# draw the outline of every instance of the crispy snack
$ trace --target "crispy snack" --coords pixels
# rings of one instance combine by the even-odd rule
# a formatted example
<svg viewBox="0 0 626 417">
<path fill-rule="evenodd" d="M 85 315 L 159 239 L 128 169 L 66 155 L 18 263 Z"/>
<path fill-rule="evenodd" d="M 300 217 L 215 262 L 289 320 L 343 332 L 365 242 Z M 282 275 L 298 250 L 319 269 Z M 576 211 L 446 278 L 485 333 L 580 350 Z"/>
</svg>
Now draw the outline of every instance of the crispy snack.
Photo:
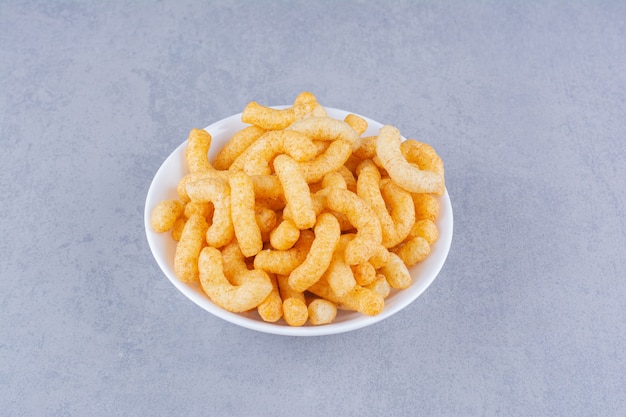
<svg viewBox="0 0 626 417">
<path fill-rule="evenodd" d="M 408 268 L 426 258 L 438 237 L 439 196 L 445 192 L 444 164 L 430 145 L 412 139 L 403 141 L 396 127 L 387 125 L 380 129 L 378 135 L 363 137 L 368 128 L 367 120 L 355 114 L 349 114 L 342 120 L 333 119 L 311 92 L 302 92 L 295 99 L 291 108 L 276 109 L 251 101 L 244 109 L 240 120 L 249 125 L 234 134 L 211 162 L 208 157 L 212 139 L 210 133 L 201 129 L 191 129 L 184 158 L 189 172 L 177 184 L 178 199 L 162 201 L 153 208 L 150 221 L 152 229 L 159 233 L 170 231 L 177 244 L 174 259 L 175 272 L 181 281 L 199 284 L 216 305 L 233 312 L 256 311 L 263 321 L 273 323 L 283 319 L 289 326 L 320 325 L 334 322 L 338 309 L 357 311 L 370 316 L 380 314 L 389 295 L 413 284 Z"/>
<path fill-rule="evenodd" d="M 242 114 L 241 122 L 252 124 L 267 130 L 280 130 L 284 129 L 294 122 L 295 118 L 294 108 L 289 108 L 280 110 L 261 105 L 251 100 L 246 106 Z"/>
<path fill-rule="evenodd" d="M 244 256 L 237 242 L 233 242 L 222 249 L 223 270 L 225 276 L 231 284 L 237 286 L 243 284 L 243 279 L 247 277 L 247 273 L 249 269 Z M 272 284 L 272 290 L 262 302 L 258 305 L 257 310 L 261 318 L 267 322 L 276 322 L 281 318 L 283 313 L 282 304 L 282 300 L 279 294 L 275 274 L 267 274 Z"/>
<path fill-rule="evenodd" d="M 275 322 L 281 319 L 283 315 L 283 305 L 278 286 L 276 277 L 274 274 L 268 273 L 270 279 L 272 284 L 272 290 L 262 303 L 257 308 L 260 317 L 267 322 Z"/>
<path fill-rule="evenodd" d="M 390 253 L 387 248 L 386 248 L 381 244 L 376 247 L 374 254 L 369 260 L 369 261 L 375 269 L 379 269 L 383 267 L 389 261 Z"/>
<path fill-rule="evenodd" d="M 233 172 L 229 178 L 231 207 L 231 217 L 235 235 L 244 256 L 249 257 L 256 255 L 263 247 L 263 243 L 260 228 L 256 221 L 254 187 L 252 181 L 248 175 L 242 172 Z"/>
<path fill-rule="evenodd" d="M 378 139 L 376 143 L 376 153 L 382 165 L 388 173 L 391 178 L 400 186 L 409 192 L 424 193 L 433 193 L 437 195 L 441 195 L 445 192 L 444 177 L 440 172 L 423 170 L 407 161 L 401 150 L 401 136 L 398 129 L 390 125 L 386 125 L 380 129 Z"/>
<path fill-rule="evenodd" d="M 360 117 L 354 114 L 348 114 L 343 120 L 360 136 L 367 130 L 368 126 L 367 121 Z"/>
<path fill-rule="evenodd" d="M 307 117 L 326 117 L 327 113 L 325 109 L 320 104 L 317 99 L 312 93 L 308 92 L 303 92 L 298 95 L 294 101 L 293 108 L 296 121 Z"/>
<path fill-rule="evenodd" d="M 415 211 L 411 195 L 391 181 L 384 181 L 381 192 L 381 176 L 375 164 L 370 160 L 364 160 L 357 169 L 358 176 L 357 183 L 357 195 L 367 202 L 376 214 L 381 224 L 382 230 L 382 244 L 388 248 L 395 246 L 404 240 L 409 233 L 415 221 Z M 389 205 L 391 213 L 386 209 Z"/>
<path fill-rule="evenodd" d="M 357 265 L 350 266 L 353 273 L 356 283 L 362 286 L 367 286 L 375 280 L 377 275 L 376 270 L 373 265 L 369 262 L 364 262 Z"/>
<path fill-rule="evenodd" d="M 239 155 L 240 155 L 253 143 L 262 135 L 266 132 L 266 130 L 257 126 L 251 125 L 234 134 L 218 152 L 213 161 L 213 167 L 219 170 L 227 170 Z"/>
<path fill-rule="evenodd" d="M 186 223 L 187 219 L 185 216 L 179 216 L 175 221 L 171 229 L 171 235 L 173 239 L 177 242 L 180 241 L 181 235 L 182 237 L 182 232 Z"/>
<path fill-rule="evenodd" d="M 213 168 L 212 167 L 208 158 L 208 153 L 212 140 L 211 135 L 206 131 L 202 129 L 192 129 L 188 138 L 188 144 L 186 148 L 186 160 L 188 168 L 191 173 L 205 171 Z"/>
<path fill-rule="evenodd" d="M 386 278 L 383 274 L 376 274 L 375 280 L 369 284 L 364 286 L 367 288 L 379 294 L 385 299 L 391 293 L 391 288 Z"/>
<path fill-rule="evenodd" d="M 213 207 L 212 203 L 208 202 L 195 201 L 191 201 L 185 204 L 184 211 L 184 217 L 189 218 L 195 214 L 199 214 L 206 218 L 211 218 L 213 214 Z"/>
<path fill-rule="evenodd" d="M 162 233 L 171 229 L 174 225 L 176 221 L 183 213 L 185 207 L 183 203 L 177 200 L 165 200 L 158 203 L 152 211 L 151 216 L 150 223 L 153 230 L 158 233 Z"/>
<path fill-rule="evenodd" d="M 277 156 L 284 153 L 290 156 L 297 161 L 306 161 L 312 159 L 317 153 L 317 148 L 312 141 L 307 135 L 294 131 L 281 130 L 267 131 L 234 160 L 229 169 L 232 170 L 242 170 L 251 175 L 269 175 L 272 171 L 269 163 Z"/>
<path fill-rule="evenodd" d="M 204 236 L 208 227 L 205 218 L 200 215 L 193 215 L 186 223 L 184 227 L 179 241 L 176 247 L 174 262 L 174 270 L 177 277 L 184 282 L 198 282 L 198 258 L 201 250 L 204 244 Z"/>
<path fill-rule="evenodd" d="M 289 284 L 294 290 L 302 292 L 319 279 L 329 266 L 341 233 L 338 221 L 334 216 L 328 213 L 323 213 L 318 218 L 314 229 L 315 237 L 310 248 L 305 260 L 289 274 Z"/>
<path fill-rule="evenodd" d="M 278 177 L 282 185 L 290 215 L 290 218 L 299 229 L 307 229 L 313 227 L 316 221 L 316 214 L 312 206 L 311 195 L 307 184 L 298 165 L 293 159 L 286 155 L 278 155 L 274 161 L 274 166 Z"/>
<path fill-rule="evenodd" d="M 189 202 L 190 198 L 187 192 L 187 184 L 200 180 L 209 179 L 219 179 L 223 180 L 227 182 L 229 177 L 230 173 L 229 171 L 221 171 L 213 169 L 208 169 L 210 170 L 196 172 L 185 175 L 177 184 L 177 191 L 179 199 L 184 202 Z"/>
<path fill-rule="evenodd" d="M 390 252 L 390 258 L 386 265 L 379 269 L 379 272 L 384 275 L 392 288 L 401 289 L 405 289 L 412 285 L 412 279 L 407 267 L 401 258 L 396 253 Z"/>
<path fill-rule="evenodd" d="M 347 189 L 347 185 L 345 177 L 340 172 L 336 171 L 326 174 L 323 178 L 321 183 L 322 189 L 318 190 L 318 194 L 323 193 L 327 193 L 331 187 Z"/>
<path fill-rule="evenodd" d="M 334 211 L 344 214 L 352 225 L 357 229 L 357 234 L 355 238 L 349 242 L 346 248 L 345 253 L 346 262 L 350 265 L 356 265 L 369 260 L 377 251 L 377 247 L 382 245 L 382 232 L 380 222 L 374 211 L 370 207 L 367 203 L 352 192 L 338 188 L 332 188 L 328 194 L 326 201 L 327 207 Z"/>
<path fill-rule="evenodd" d="M 223 265 L 223 271 L 225 276 L 232 285 L 240 285 L 242 278 L 249 269 L 246 263 L 245 257 L 242 252 L 239 245 L 235 240 L 221 249 Z"/>
<path fill-rule="evenodd" d="M 427 240 L 420 236 L 416 236 L 408 239 L 404 242 L 396 247 L 391 251 L 401 258 L 405 265 L 410 267 L 424 260 L 430 253 L 431 248 Z"/>
<path fill-rule="evenodd" d="M 431 246 L 438 240 L 439 234 L 438 229 L 436 225 L 432 220 L 428 219 L 417 220 L 412 228 L 409 235 L 413 237 L 418 236 L 424 238 Z"/>
<path fill-rule="evenodd" d="M 288 250 L 280 250 L 264 249 L 255 256 L 254 261 L 254 268 L 258 269 L 262 269 L 269 273 L 273 273 L 281 275 L 288 275 L 299 265 L 305 260 L 314 239 L 314 233 L 309 229 L 301 231 L 299 238 L 294 247 Z"/>
<path fill-rule="evenodd" d="M 305 297 L 303 293 L 292 288 L 289 283 L 289 276 L 277 275 L 278 286 L 283 303 L 283 316 L 288 325 L 293 326 L 301 326 L 305 324 L 308 318 L 308 309 L 305 301 Z"/>
<path fill-rule="evenodd" d="M 356 193 L 356 179 L 353 173 L 344 165 L 343 165 L 335 172 L 340 174 L 343 178 L 346 185 L 346 188 L 351 191 Z"/>
<path fill-rule="evenodd" d="M 434 172 L 444 177 L 444 166 L 443 162 L 432 146 L 422 142 L 417 141 L 413 139 L 409 139 L 401 143 L 400 148 L 405 159 L 409 162 L 417 165 L 420 169 Z"/>
<path fill-rule="evenodd" d="M 245 276 L 240 279 L 241 284 L 236 286 L 231 284 L 224 275 L 222 255 L 219 250 L 212 247 L 205 247 L 200 253 L 198 264 L 200 283 L 204 291 L 215 304 L 231 312 L 243 312 L 257 307 L 269 295 L 273 288 L 269 276 L 263 270 L 252 270 L 245 272 Z"/>
<path fill-rule="evenodd" d="M 439 202 L 437 198 L 431 194 L 423 193 L 411 193 L 414 204 L 416 213 L 416 220 L 428 219 L 434 222 L 438 218 L 439 210 Z"/>
<path fill-rule="evenodd" d="M 231 215 L 230 188 L 227 182 L 218 178 L 206 178 L 187 184 L 186 190 L 192 201 L 211 202 L 214 207 L 212 222 L 206 233 L 206 240 L 209 245 L 218 248 L 230 243 L 234 236 L 234 228 Z"/>
<path fill-rule="evenodd" d="M 296 243 L 300 236 L 300 230 L 291 219 L 284 219 L 275 229 L 273 229 L 270 234 L 270 243 L 272 247 L 278 250 L 288 250 Z"/>
<path fill-rule="evenodd" d="M 353 155 L 361 160 L 372 159 L 376 158 L 376 143 L 379 136 L 369 136 L 361 139 L 359 148 L 356 149 L 353 153 Z"/>
<path fill-rule="evenodd" d="M 321 181 L 326 174 L 339 170 L 346 161 L 350 155 L 351 149 L 350 142 L 340 139 L 335 141 L 331 142 L 326 151 L 312 160 L 299 163 L 302 172 L 307 183 L 313 183 Z"/>
<path fill-rule="evenodd" d="M 312 301 L 308 304 L 308 316 L 309 322 L 313 325 L 322 325 L 331 323 L 335 318 L 337 314 L 337 309 L 336 304 L 332 302 L 321 298 L 317 298 Z"/>
<path fill-rule="evenodd" d="M 332 255 L 332 258 L 330 264 L 320 279 L 326 282 L 335 295 L 339 296 L 343 296 L 353 288 L 357 284 L 352 268 L 345 262 L 345 249 L 349 241 L 353 239 L 355 235 L 345 234 L 340 237 L 337 247 Z"/>
<path fill-rule="evenodd" d="M 271 199 L 284 200 L 284 193 L 280 181 L 276 175 L 254 175 L 250 177 L 253 183 L 255 196 L 256 199 Z"/>
<path fill-rule="evenodd" d="M 301 132 L 315 140 L 328 141 L 343 140 L 349 142 L 353 150 L 360 146 L 359 135 L 347 122 L 327 117 L 309 117 L 297 121 L 291 124 L 286 130 Z"/>
<path fill-rule="evenodd" d="M 273 210 L 262 205 L 255 205 L 255 219 L 260 231 L 261 235 L 262 242 L 265 243 L 269 241 L 270 237 L 270 233 L 275 229 L 277 222 L 278 217 L 277 213 Z"/>
<path fill-rule="evenodd" d="M 374 316 L 382 312 L 384 305 L 384 298 L 378 293 L 367 288 L 356 285 L 346 294 L 342 296 L 336 295 L 328 285 L 322 281 L 318 281 L 309 288 L 309 291 L 318 296 L 334 303 L 341 309 L 357 311 L 365 315 Z"/>
</svg>

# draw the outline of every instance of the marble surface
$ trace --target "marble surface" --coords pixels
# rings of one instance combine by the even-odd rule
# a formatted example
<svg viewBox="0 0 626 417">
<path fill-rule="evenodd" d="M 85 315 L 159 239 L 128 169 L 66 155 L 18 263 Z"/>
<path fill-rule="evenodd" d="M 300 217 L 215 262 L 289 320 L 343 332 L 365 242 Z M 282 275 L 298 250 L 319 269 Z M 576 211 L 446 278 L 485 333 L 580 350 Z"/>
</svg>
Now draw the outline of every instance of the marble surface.
<svg viewBox="0 0 626 417">
<path fill-rule="evenodd" d="M 623 1 L 439 2 L 432 1 L 205 2 L 184 0 L 144 1 L 0 1 L 0 335 L 0 416 L 136 415 L 331 416 L 417 415 L 432 416 L 622 416 L 626 414 L 626 7 Z M 312 91 L 323 104 L 364 114 L 432 144 L 446 162 L 446 179 L 455 212 L 455 234 L 448 260 L 436 281 L 417 301 L 398 314 L 371 327 L 329 337 L 299 338 L 275 336 L 242 329 L 208 314 L 182 296 L 161 273 L 148 248 L 142 220 L 146 191 L 159 165 L 191 130 L 241 111 L 248 101 L 284 105 L 302 91 Z"/>
</svg>

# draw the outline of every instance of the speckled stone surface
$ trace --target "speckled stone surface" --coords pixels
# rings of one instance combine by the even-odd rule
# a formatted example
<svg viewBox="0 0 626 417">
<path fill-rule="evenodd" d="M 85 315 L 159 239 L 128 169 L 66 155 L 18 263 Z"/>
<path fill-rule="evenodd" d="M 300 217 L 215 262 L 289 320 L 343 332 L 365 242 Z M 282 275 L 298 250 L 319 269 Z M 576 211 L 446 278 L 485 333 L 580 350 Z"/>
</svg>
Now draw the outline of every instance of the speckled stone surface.
<svg viewBox="0 0 626 417">
<path fill-rule="evenodd" d="M 428 1 L 208 2 L 179 0 L 126 2 L 0 1 L 0 383 L 0 416 L 228 416 L 410 416 L 626 416 L 626 3 L 621 1 L 443 2 Z M 185 139 L 188 131 L 241 111 L 250 99 L 266 104 L 286 104 L 302 91 L 312 91 L 323 104 L 364 114 L 432 144 L 446 162 L 446 179 L 455 214 L 455 234 L 448 260 L 436 281 L 415 303 L 393 317 L 368 328 L 329 337 L 297 338 L 262 334 L 219 320 L 190 302 L 169 283 L 152 258 L 143 229 L 144 202 L 151 179 L 164 159 Z"/>
</svg>

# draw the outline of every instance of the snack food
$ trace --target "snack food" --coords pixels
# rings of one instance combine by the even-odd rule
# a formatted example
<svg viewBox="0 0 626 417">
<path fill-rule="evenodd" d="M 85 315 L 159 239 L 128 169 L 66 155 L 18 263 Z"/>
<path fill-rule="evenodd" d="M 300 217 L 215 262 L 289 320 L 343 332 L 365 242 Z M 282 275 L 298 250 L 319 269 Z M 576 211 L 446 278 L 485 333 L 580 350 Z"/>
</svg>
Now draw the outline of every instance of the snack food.
<svg viewBox="0 0 626 417">
<path fill-rule="evenodd" d="M 400 132 L 396 127 L 388 125 L 381 128 L 376 143 L 376 154 L 385 170 L 387 171 L 392 180 L 400 186 L 410 192 L 421 193 L 432 193 L 438 195 L 442 195 L 445 190 L 443 171 L 443 165 L 441 165 L 441 170 L 431 170 L 436 164 L 431 163 L 423 169 L 411 163 L 404 155 L 401 148 L 402 141 Z"/>
<path fill-rule="evenodd" d="M 211 146 L 209 128 L 203 133 L 196 129 L 190 135 L 185 162 L 189 173 L 180 179 L 178 190 L 179 199 L 161 205 L 161 214 L 169 203 L 171 209 L 160 226 L 153 229 L 159 233 L 170 231 L 181 247 L 181 257 L 187 265 L 196 263 L 197 272 L 191 267 L 179 277 L 184 282 L 199 282 L 209 299 L 229 311 L 244 311 L 272 324 L 282 319 L 290 326 L 329 324 L 334 320 L 337 308 L 357 311 L 374 317 L 384 309 L 386 296 L 413 284 L 401 254 L 412 262 L 417 258 L 410 250 L 419 239 L 430 245 L 436 241 L 437 197 L 439 189 L 424 193 L 407 190 L 406 182 L 429 180 L 428 175 L 400 181 L 391 176 L 392 169 L 383 164 L 385 152 L 378 153 L 378 136 L 365 136 L 368 122 L 353 114 L 340 119 L 330 118 L 311 93 L 300 94 L 291 108 L 277 110 L 256 104 L 249 105 L 245 120 L 250 124 L 238 131 L 211 162 L 206 155 Z M 408 165 L 420 171 L 432 172 L 443 180 L 443 169 L 434 150 L 417 144 L 397 148 Z M 257 285 L 243 286 L 249 274 Z M 222 257 L 222 276 L 217 260 L 215 249 Z M 194 231 L 192 240 L 183 233 L 187 227 Z M 313 318 L 318 304 L 325 313 Z M 370 193 L 359 192 L 359 181 Z M 411 184 L 407 187 L 425 187 L 429 184 Z M 271 152 L 265 153 L 268 148 L 264 141 L 271 142 Z M 230 272 L 229 258 L 237 272 Z M 241 255 L 232 258 L 235 247 Z"/>
</svg>

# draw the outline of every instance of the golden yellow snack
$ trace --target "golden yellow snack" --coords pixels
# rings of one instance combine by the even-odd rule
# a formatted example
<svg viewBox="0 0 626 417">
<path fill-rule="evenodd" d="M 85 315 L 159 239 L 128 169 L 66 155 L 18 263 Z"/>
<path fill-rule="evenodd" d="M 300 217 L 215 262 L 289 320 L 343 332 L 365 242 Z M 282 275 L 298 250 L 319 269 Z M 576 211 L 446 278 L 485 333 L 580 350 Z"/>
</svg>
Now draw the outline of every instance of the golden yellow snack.
<svg viewBox="0 0 626 417">
<path fill-rule="evenodd" d="M 284 219 L 275 229 L 270 232 L 270 243 L 272 247 L 278 250 L 288 250 L 296 243 L 300 236 L 300 229 L 289 219 Z"/>
<path fill-rule="evenodd" d="M 435 223 L 429 219 L 424 219 L 416 221 L 412 228 L 410 234 L 411 237 L 419 236 L 423 238 L 427 241 L 429 245 L 433 245 L 438 239 L 439 235 L 438 229 Z"/>
<path fill-rule="evenodd" d="M 319 190 L 322 193 L 327 193 L 329 188 L 333 187 L 338 188 L 347 189 L 347 185 L 346 180 L 342 174 L 338 171 L 332 172 L 327 174 L 323 177 L 321 185 L 323 189 Z"/>
<path fill-rule="evenodd" d="M 412 278 L 407 267 L 401 258 L 391 251 L 389 260 L 386 265 L 380 268 L 378 272 L 384 275 L 392 288 L 399 289 L 406 289 L 412 285 Z"/>
<path fill-rule="evenodd" d="M 256 221 L 255 210 L 255 202 L 254 187 L 252 181 L 247 174 L 240 172 L 233 172 L 229 179 L 232 223 L 234 228 L 234 232 L 242 252 L 244 256 L 249 257 L 256 255 L 263 247 L 263 243 L 260 228 Z"/>
<path fill-rule="evenodd" d="M 281 183 L 276 175 L 254 175 L 250 177 L 253 183 L 255 196 L 257 198 L 284 199 L 284 194 Z"/>
<path fill-rule="evenodd" d="M 381 224 L 382 230 L 382 244 L 387 248 L 395 246 L 404 240 L 409 233 L 415 220 L 415 211 L 411 194 L 389 181 L 385 182 L 381 190 L 381 177 L 377 167 L 371 160 L 364 160 L 357 169 L 358 176 L 357 183 L 357 195 L 367 202 L 376 214 Z M 386 198 L 382 197 L 384 192 Z M 390 214 L 387 207 L 391 210 Z"/>
<path fill-rule="evenodd" d="M 212 217 L 213 213 L 213 207 L 212 203 L 208 202 L 194 201 L 190 201 L 185 205 L 184 212 L 184 217 L 189 218 L 194 214 L 199 214 L 208 219 Z"/>
<path fill-rule="evenodd" d="M 313 208 L 310 191 L 308 186 L 297 163 L 293 159 L 286 155 L 278 155 L 274 161 L 274 166 L 278 177 L 281 183 L 285 195 L 286 205 L 289 208 L 290 218 L 299 229 L 307 229 L 313 227 L 316 221 L 316 214 Z"/>
<path fill-rule="evenodd" d="M 314 233 L 310 230 L 304 230 L 300 232 L 300 237 L 292 249 L 284 250 L 280 250 L 264 249 L 255 256 L 254 261 L 254 268 L 258 269 L 262 269 L 269 273 L 273 273 L 281 275 L 288 275 L 299 265 L 305 260 L 314 239 Z"/>
<path fill-rule="evenodd" d="M 416 236 L 408 239 L 403 243 L 392 249 L 393 253 L 397 254 L 408 267 L 410 267 L 426 259 L 430 253 L 431 249 L 427 240 L 420 236 Z"/>
<path fill-rule="evenodd" d="M 176 242 L 175 272 L 183 282 L 198 282 L 211 300 L 221 307 L 234 312 L 256 310 L 263 321 L 275 323 L 282 317 L 289 326 L 320 325 L 334 322 L 338 309 L 357 311 L 367 315 L 377 315 L 384 309 L 384 298 L 413 284 L 408 268 L 426 258 L 438 237 L 439 196 L 445 192 L 444 167 L 440 157 L 430 145 L 412 139 L 404 141 L 394 126 L 383 126 L 375 136 L 361 137 L 368 129 L 367 120 L 355 114 L 347 114 L 342 121 L 332 118 L 312 93 L 302 92 L 295 99 L 292 107 L 279 110 L 251 101 L 244 110 L 241 119 L 249 125 L 236 132 L 210 162 L 208 155 L 212 138 L 208 131 L 191 129 L 184 158 L 189 171 L 177 184 L 178 200 L 162 201 L 152 210 L 151 227 L 158 232 L 170 231 Z"/>
<path fill-rule="evenodd" d="M 290 156 L 297 161 L 305 161 L 313 159 L 317 153 L 317 148 L 313 143 L 309 137 L 304 134 L 294 131 L 276 130 L 266 132 L 233 161 L 229 170 L 234 171 L 242 170 L 251 175 L 268 175 L 272 173 L 270 163 L 276 156 L 284 153 Z"/>
<path fill-rule="evenodd" d="M 363 134 L 368 128 L 368 124 L 366 120 L 354 114 L 348 114 L 343 120 L 351 127 L 352 127 L 359 136 Z"/>
<path fill-rule="evenodd" d="M 384 305 L 384 298 L 376 292 L 367 288 L 356 285 L 346 294 L 340 297 L 335 294 L 326 283 L 322 281 L 318 281 L 309 288 L 309 291 L 318 296 L 334 303 L 341 309 L 357 311 L 365 315 L 374 316 L 382 312 Z"/>
<path fill-rule="evenodd" d="M 410 193 L 405 190 L 389 179 L 383 179 L 381 182 L 381 193 L 384 201 L 389 208 L 390 219 L 393 226 L 392 231 L 385 240 L 384 226 L 383 229 L 383 245 L 388 248 L 396 245 L 403 241 L 409 234 L 415 222 L 415 210 L 413 200 Z"/>
<path fill-rule="evenodd" d="M 423 193 L 412 193 L 412 196 L 415 208 L 416 214 L 416 220 L 428 219 L 434 222 L 438 218 L 439 212 L 439 202 L 437 198 L 431 194 Z"/>
<path fill-rule="evenodd" d="M 187 192 L 187 184 L 200 180 L 209 179 L 215 179 L 215 178 L 223 180 L 227 182 L 229 177 L 230 173 L 229 171 L 221 171 L 213 169 L 208 169 L 210 170 L 196 172 L 185 175 L 177 184 L 177 192 L 180 200 L 184 202 L 189 202 L 190 198 Z"/>
<path fill-rule="evenodd" d="M 320 104 L 317 99 L 312 93 L 308 92 L 303 92 L 298 95 L 294 101 L 293 108 L 296 121 L 297 120 L 307 117 L 326 117 L 327 113 L 325 109 Z"/>
<path fill-rule="evenodd" d="M 324 178 L 321 183 L 310 184 L 308 188 L 318 190 L 311 194 L 312 206 L 317 217 L 323 212 L 330 212 L 326 206 L 326 197 L 331 188 L 339 188 L 346 189 L 347 186 L 343 177 L 339 172 L 333 172 L 324 176 Z M 350 231 L 355 229 L 344 214 L 336 212 L 332 212 L 339 222 L 342 231 Z M 290 207 L 285 207 L 283 214 L 284 219 L 293 217 L 291 213 Z"/>
<path fill-rule="evenodd" d="M 273 210 L 264 206 L 257 204 L 255 207 L 255 219 L 261 233 L 262 242 L 264 243 L 269 241 L 270 237 L 270 233 L 275 229 L 278 217 L 277 213 Z"/>
<path fill-rule="evenodd" d="M 394 182 L 409 192 L 422 193 L 433 193 L 437 195 L 443 195 L 445 189 L 444 176 L 439 172 L 423 170 L 407 161 L 401 150 L 401 136 L 398 129 L 389 125 L 381 127 L 376 144 L 376 153 L 382 165 Z"/>
<path fill-rule="evenodd" d="M 256 202 L 257 206 L 263 207 L 269 209 L 274 210 L 277 214 L 277 217 L 281 217 L 278 214 L 284 209 L 286 204 L 284 198 L 285 197 L 279 198 L 266 197 L 260 196 L 256 196 Z"/>
<path fill-rule="evenodd" d="M 372 159 L 376 157 L 376 142 L 379 136 L 369 136 L 361 139 L 359 148 L 356 149 L 352 154 L 361 160 Z"/>
<path fill-rule="evenodd" d="M 204 291 L 214 303 L 228 311 L 235 312 L 243 312 L 257 307 L 269 294 L 272 290 L 272 284 L 268 275 L 263 270 L 248 270 L 240 280 L 241 284 L 236 286 L 231 284 L 224 275 L 222 255 L 218 249 L 211 247 L 204 247 L 200 253 L 198 264 L 200 283 Z"/>
<path fill-rule="evenodd" d="M 344 179 L 345 185 L 346 183 L 346 188 L 351 191 L 356 193 L 356 179 L 353 173 L 344 165 L 342 165 L 336 172 L 340 174 Z"/>
<path fill-rule="evenodd" d="M 319 279 L 329 266 L 332 258 L 333 253 L 339 241 L 341 231 L 337 220 L 332 214 L 324 213 L 318 217 L 314 230 L 315 237 L 304 261 L 291 272 L 289 276 L 289 284 L 294 290 L 302 292 Z"/>
<path fill-rule="evenodd" d="M 367 288 L 379 294 L 385 299 L 391 293 L 391 288 L 386 278 L 383 274 L 376 274 L 375 280 L 369 284 L 364 286 Z"/>
<path fill-rule="evenodd" d="M 223 271 L 225 276 L 230 283 L 234 285 L 240 285 L 242 278 L 249 269 L 245 261 L 245 257 L 241 251 L 239 244 L 235 240 L 221 249 L 223 265 Z"/>
<path fill-rule="evenodd" d="M 336 304 L 332 302 L 321 298 L 317 298 L 308 304 L 308 315 L 309 321 L 313 326 L 322 325 L 332 323 L 336 317 L 337 313 L 337 309 Z"/>
<path fill-rule="evenodd" d="M 383 267 L 389 260 L 390 254 L 389 250 L 382 245 L 378 245 L 375 249 L 374 254 L 369 260 L 369 262 L 375 269 L 379 269 Z"/>
<path fill-rule="evenodd" d="M 278 288 L 283 302 L 283 317 L 287 324 L 291 326 L 301 326 L 305 324 L 308 318 L 308 309 L 305 301 L 305 297 L 303 293 L 292 288 L 289 283 L 289 277 L 282 275 L 277 275 Z"/>
<path fill-rule="evenodd" d="M 266 322 L 277 322 L 283 315 L 283 304 L 278 287 L 276 276 L 274 274 L 268 273 L 272 284 L 272 290 L 261 304 L 257 308 L 258 315 Z"/>
<path fill-rule="evenodd" d="M 348 158 L 350 155 L 351 147 L 350 143 L 344 140 L 337 140 L 332 142 L 323 154 L 319 155 L 312 160 L 299 163 L 301 169 L 304 177 L 307 183 L 313 183 L 321 181 L 326 174 L 339 170 Z"/>
<path fill-rule="evenodd" d="M 249 270 L 248 266 L 237 242 L 233 242 L 222 249 L 223 273 L 230 283 L 236 286 L 241 285 L 246 277 Z M 272 290 L 262 302 L 257 306 L 257 310 L 260 316 L 264 321 L 271 322 L 278 321 L 282 316 L 282 300 L 278 291 L 277 283 L 274 274 L 267 274 L 272 284 Z"/>
<path fill-rule="evenodd" d="M 176 275 L 181 281 L 190 283 L 198 281 L 198 258 L 201 250 L 204 245 L 205 241 L 204 237 L 208 226 L 207 222 L 203 216 L 196 214 L 187 220 L 184 227 L 179 241 L 176 247 L 174 261 L 174 270 Z"/>
<path fill-rule="evenodd" d="M 326 200 L 326 204 L 329 209 L 344 214 L 348 220 L 357 230 L 356 237 L 348 243 L 345 252 L 346 262 L 350 265 L 356 265 L 368 261 L 376 252 L 382 244 L 382 233 L 380 221 L 374 212 L 365 201 L 350 191 L 337 188 L 332 188 L 328 194 Z"/>
<path fill-rule="evenodd" d="M 335 119 L 331 117 L 311 117 L 301 119 L 296 121 L 285 129 L 303 133 L 314 140 L 330 141 L 343 140 L 349 142 L 352 149 L 356 149 L 360 144 L 359 139 L 359 135 L 349 124 L 344 121 Z"/>
<path fill-rule="evenodd" d="M 211 202 L 214 207 L 212 222 L 206 233 L 206 240 L 209 245 L 218 248 L 226 245 L 231 242 L 234 236 L 234 228 L 231 215 L 230 188 L 227 181 L 217 178 L 205 178 L 187 184 L 186 189 L 187 193 L 192 201 Z"/>
<path fill-rule="evenodd" d="M 242 122 L 258 126 L 266 130 L 280 130 L 284 129 L 294 122 L 295 118 L 294 108 L 276 109 L 261 105 L 257 102 L 251 101 L 245 107 L 241 117 Z"/>
<path fill-rule="evenodd" d="M 186 223 L 187 219 L 185 216 L 179 216 L 175 221 L 171 229 L 171 235 L 173 239 L 177 242 L 179 241 L 182 235 L 182 232 Z"/>
<path fill-rule="evenodd" d="M 220 170 L 224 170 L 228 169 L 237 157 L 242 153 L 262 135 L 267 131 L 257 126 L 251 125 L 253 126 L 248 126 L 234 134 L 218 152 L 213 161 L 213 168 Z"/>
<path fill-rule="evenodd" d="M 152 211 L 150 221 L 151 227 L 155 232 L 160 233 L 166 232 L 172 228 L 175 222 L 184 212 L 184 204 L 177 200 L 163 200 L 156 205 Z"/>
<path fill-rule="evenodd" d="M 205 171 L 212 169 L 211 165 L 208 158 L 208 152 L 211 145 L 212 139 L 211 135 L 206 131 L 202 129 L 192 129 L 189 135 L 186 150 L 186 162 L 190 173 Z"/>
<path fill-rule="evenodd" d="M 377 275 L 376 270 L 373 265 L 369 262 L 364 262 L 357 265 L 350 266 L 351 267 L 356 283 L 362 286 L 367 286 L 375 280 Z"/>
<path fill-rule="evenodd" d="M 345 261 L 345 249 L 347 244 L 355 235 L 341 235 L 336 248 L 332 254 L 331 262 L 326 270 L 320 279 L 326 282 L 335 295 L 342 296 L 348 292 L 357 284 L 351 268 Z"/>
<path fill-rule="evenodd" d="M 405 140 L 407 141 L 402 142 L 400 147 L 403 155 L 408 162 L 418 165 L 420 169 L 434 172 L 444 177 L 444 163 L 431 145 L 411 139 Z"/>
</svg>

